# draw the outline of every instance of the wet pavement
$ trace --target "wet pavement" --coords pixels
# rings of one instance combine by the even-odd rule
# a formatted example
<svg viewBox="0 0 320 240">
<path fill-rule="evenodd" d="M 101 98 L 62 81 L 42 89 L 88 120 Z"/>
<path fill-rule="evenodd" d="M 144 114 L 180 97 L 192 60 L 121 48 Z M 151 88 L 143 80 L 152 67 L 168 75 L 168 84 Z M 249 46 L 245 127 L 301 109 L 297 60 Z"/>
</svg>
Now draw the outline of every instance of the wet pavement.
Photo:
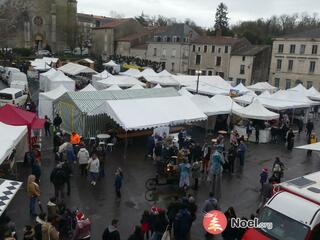
<svg viewBox="0 0 320 240">
<path fill-rule="evenodd" d="M 93 188 L 85 177 L 81 177 L 77 165 L 73 165 L 74 173 L 71 180 L 71 196 L 65 198 L 66 205 L 72 209 L 79 209 L 92 219 L 92 240 L 100 239 L 103 231 L 113 218 L 119 219 L 119 230 L 121 234 L 121 239 L 127 239 L 135 225 L 139 225 L 142 212 L 146 209 L 150 209 L 153 203 L 145 200 L 145 181 L 149 178 L 155 176 L 155 170 L 151 160 L 144 158 L 146 138 L 132 140 L 134 141 L 129 144 L 127 160 L 123 158 L 123 147 L 121 143 L 116 146 L 113 152 L 107 154 L 105 169 L 107 175 L 96 184 Z M 234 207 L 238 216 L 248 216 L 256 211 L 259 203 L 259 175 L 263 167 L 271 168 L 275 157 L 279 157 L 285 164 L 287 168 L 284 175 L 284 180 L 286 180 L 320 170 L 319 154 L 315 152 L 309 160 L 306 156 L 306 151 L 300 150 L 287 151 L 284 145 L 270 144 L 249 144 L 243 172 L 237 172 L 233 175 L 224 174 L 223 179 L 222 197 L 220 203 L 222 210 L 226 210 L 230 206 Z M 29 202 L 26 191 L 26 179 L 31 170 L 19 163 L 18 167 L 19 179 L 25 184 L 10 204 L 7 210 L 8 215 L 15 221 L 20 238 L 23 227 L 27 224 L 33 223 L 29 216 L 28 206 Z M 50 173 L 55 165 L 54 156 L 52 149 L 52 138 L 44 138 L 44 146 L 42 150 L 42 161 L 41 194 L 40 198 L 45 208 L 49 198 L 53 196 L 54 189 L 49 180 Z M 197 218 L 193 225 L 191 235 L 193 240 L 203 240 L 204 232 L 202 226 L 202 216 L 200 212 L 203 202 L 207 199 L 210 187 L 206 181 L 201 181 L 198 192 L 190 191 L 194 195 L 199 208 Z M 122 191 L 122 200 L 118 201 L 115 196 L 114 185 L 114 172 L 117 167 L 121 167 L 124 172 L 124 181 Z M 157 203 L 161 207 L 166 207 L 173 195 L 177 192 L 175 188 L 169 187 L 160 187 L 161 194 Z M 204 134 L 199 128 L 191 129 L 191 134 L 197 142 L 203 142 Z M 302 145 L 306 143 L 305 133 L 296 137 L 295 145 Z M 0 89 L 4 87 L 0 81 Z M 36 90 L 33 96 L 37 98 Z M 317 129 L 320 124 L 316 123 Z"/>
</svg>

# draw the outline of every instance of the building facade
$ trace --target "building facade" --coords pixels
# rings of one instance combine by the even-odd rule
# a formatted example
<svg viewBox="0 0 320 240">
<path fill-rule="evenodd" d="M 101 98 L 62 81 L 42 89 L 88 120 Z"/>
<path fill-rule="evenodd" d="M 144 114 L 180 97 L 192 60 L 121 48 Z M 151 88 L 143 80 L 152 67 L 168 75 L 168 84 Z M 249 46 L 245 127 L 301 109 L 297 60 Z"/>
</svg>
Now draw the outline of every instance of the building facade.
<svg viewBox="0 0 320 240">
<path fill-rule="evenodd" d="M 76 35 L 77 15 L 77 0 L 71 0 L 2 0 L 0 3 L 0 30 L 2 37 L 0 41 L 1 47 L 20 48 L 32 48 L 36 50 L 47 48 L 51 48 L 53 52 L 60 52 L 67 48 L 72 48 L 75 42 Z"/>
<path fill-rule="evenodd" d="M 257 82 L 264 81 L 268 81 L 269 77 L 269 69 L 271 57 L 271 49 L 269 46 L 251 45 L 252 44 L 236 49 L 232 51 L 230 60 L 229 75 L 229 81 L 233 81 L 234 84 L 239 84 L 240 82 L 246 85 L 251 85 Z"/>
<path fill-rule="evenodd" d="M 320 89 L 320 29 L 315 29 L 309 31 L 288 35 L 274 39 L 272 51 L 272 55 L 270 69 L 270 81 L 274 86 L 286 89 L 293 87 L 300 83 L 302 83 L 305 87 L 309 88 L 313 85 L 316 89 Z"/>
<path fill-rule="evenodd" d="M 127 19 L 115 19 L 110 22 L 103 25 L 99 27 L 92 28 L 92 52 L 97 55 L 102 55 L 102 58 L 105 60 L 116 53 L 117 45 L 118 40 L 127 36 L 135 33 L 144 31 L 143 26 L 134 19 L 129 18 Z"/>
<path fill-rule="evenodd" d="M 232 51 L 234 50 L 250 44 L 246 39 L 242 38 L 242 39 L 230 37 L 214 36 L 201 36 L 191 41 L 190 50 L 189 74 L 194 75 L 196 70 L 201 70 L 203 75 L 220 75 L 222 78 L 227 79 L 229 78 L 230 61 Z"/>
<path fill-rule="evenodd" d="M 167 71 L 174 73 L 188 73 L 189 60 L 190 52 L 190 41 L 199 36 L 197 32 L 185 24 L 172 24 L 174 25 L 168 26 L 166 30 L 160 33 L 155 34 L 147 43 L 146 58 L 151 61 L 157 62 L 161 62 Z"/>
</svg>

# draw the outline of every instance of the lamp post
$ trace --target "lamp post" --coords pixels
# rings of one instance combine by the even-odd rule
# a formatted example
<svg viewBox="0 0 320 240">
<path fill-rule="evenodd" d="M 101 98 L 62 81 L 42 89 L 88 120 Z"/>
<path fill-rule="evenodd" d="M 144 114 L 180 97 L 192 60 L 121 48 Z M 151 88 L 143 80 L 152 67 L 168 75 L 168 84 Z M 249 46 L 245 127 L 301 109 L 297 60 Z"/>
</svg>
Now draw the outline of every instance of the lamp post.
<svg viewBox="0 0 320 240">
<path fill-rule="evenodd" d="M 196 70 L 195 72 L 197 75 L 197 83 L 196 92 L 198 95 L 199 85 L 199 78 L 202 73 L 202 71 L 200 70 Z"/>
</svg>

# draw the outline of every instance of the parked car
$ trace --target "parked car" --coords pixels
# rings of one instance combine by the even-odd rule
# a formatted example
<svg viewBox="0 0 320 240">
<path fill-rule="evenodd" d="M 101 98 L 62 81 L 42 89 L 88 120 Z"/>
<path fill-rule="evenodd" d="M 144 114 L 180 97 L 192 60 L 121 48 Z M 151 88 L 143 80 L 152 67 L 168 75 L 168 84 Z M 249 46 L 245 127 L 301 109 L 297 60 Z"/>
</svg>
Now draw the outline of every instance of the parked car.
<svg viewBox="0 0 320 240">
<path fill-rule="evenodd" d="M 50 51 L 46 50 L 39 50 L 36 52 L 36 56 L 51 56 L 52 55 Z"/>
<path fill-rule="evenodd" d="M 24 93 L 24 90 L 13 88 L 6 88 L 1 90 L 0 91 L 0 106 L 2 106 L 6 104 L 19 105 L 19 106 L 24 105 L 27 99 L 27 94 Z"/>
<path fill-rule="evenodd" d="M 5 71 L 2 75 L 2 80 L 6 83 L 8 83 L 8 79 L 9 79 L 12 73 L 16 72 L 20 72 L 21 71 L 17 68 L 11 67 L 5 67 L 5 69 L 4 67 Z"/>
</svg>

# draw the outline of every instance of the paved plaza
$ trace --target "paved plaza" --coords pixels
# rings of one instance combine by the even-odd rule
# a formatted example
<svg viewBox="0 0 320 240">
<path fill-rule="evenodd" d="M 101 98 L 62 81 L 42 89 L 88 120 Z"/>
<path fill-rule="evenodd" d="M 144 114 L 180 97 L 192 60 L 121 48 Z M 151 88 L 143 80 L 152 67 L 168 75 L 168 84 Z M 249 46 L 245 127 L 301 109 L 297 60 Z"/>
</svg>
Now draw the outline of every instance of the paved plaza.
<svg viewBox="0 0 320 240">
<path fill-rule="evenodd" d="M 69 208 L 74 209 L 78 208 L 92 219 L 92 239 L 100 239 L 103 231 L 113 218 L 119 218 L 119 228 L 122 239 L 126 239 L 132 231 L 134 226 L 139 224 L 142 213 L 145 209 L 150 209 L 153 203 L 145 201 L 145 181 L 149 178 L 155 176 L 155 169 L 151 160 L 145 159 L 146 145 L 146 138 L 134 139 L 129 146 L 127 159 L 123 159 L 123 144 L 118 144 L 112 153 L 108 153 L 105 167 L 106 176 L 98 182 L 96 186 L 92 187 L 87 179 L 81 177 L 77 165 L 73 166 L 74 174 L 71 180 L 71 196 L 66 197 L 66 203 Z M 270 144 L 253 144 L 249 143 L 244 169 L 232 175 L 224 174 L 223 181 L 222 198 L 220 202 L 223 211 L 230 206 L 234 207 L 238 216 L 248 216 L 256 210 L 259 203 L 259 174 L 263 167 L 271 168 L 275 157 L 279 156 L 286 166 L 284 180 L 300 176 L 312 172 L 317 171 L 320 167 L 319 155 L 315 151 L 309 160 L 306 156 L 306 151 L 300 150 L 287 151 L 284 145 Z M 42 193 L 40 198 L 44 206 L 53 194 L 53 187 L 49 180 L 49 176 L 55 164 L 51 138 L 44 138 L 42 173 L 40 189 Z M 27 224 L 31 222 L 28 212 L 28 201 L 25 184 L 8 207 L 8 215 L 12 217 L 16 224 L 19 231 Z M 192 239 L 204 239 L 203 234 L 201 208 L 208 195 L 210 185 L 202 180 L 198 192 L 190 191 L 195 196 L 198 209 L 197 219 L 192 228 Z M 121 201 L 117 201 L 114 190 L 114 170 L 120 166 L 124 172 L 124 182 L 122 190 L 123 196 Z M 163 187 L 157 203 L 160 207 L 166 207 L 176 190 L 169 187 Z M 197 142 L 203 142 L 204 133 L 198 128 L 191 128 L 190 133 Z M 25 183 L 28 175 L 31 170 L 19 164 L 19 179 Z M 296 136 L 296 145 L 303 145 L 306 141 L 304 132 L 301 136 Z"/>
</svg>

